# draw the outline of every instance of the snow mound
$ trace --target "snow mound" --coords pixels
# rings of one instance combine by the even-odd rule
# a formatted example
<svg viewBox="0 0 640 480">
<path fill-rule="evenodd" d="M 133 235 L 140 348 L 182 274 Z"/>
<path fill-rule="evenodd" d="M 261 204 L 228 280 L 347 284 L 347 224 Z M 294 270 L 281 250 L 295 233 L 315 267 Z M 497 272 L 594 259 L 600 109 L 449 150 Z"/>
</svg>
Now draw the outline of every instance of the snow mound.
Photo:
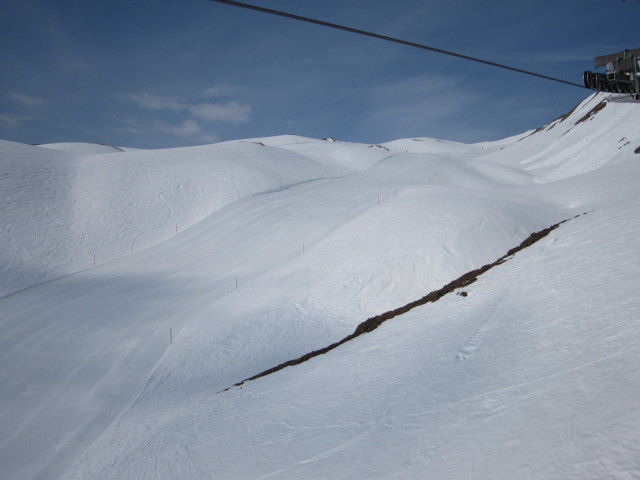
<svg viewBox="0 0 640 480">
<path fill-rule="evenodd" d="M 36 146 L 69 153 L 86 154 L 103 154 L 127 151 L 132 151 L 137 149 L 123 148 L 100 144 L 86 143 L 53 143 L 49 144 L 41 144 Z"/>
<path fill-rule="evenodd" d="M 450 141 L 442 140 L 431 138 L 422 137 L 418 138 L 396 140 L 382 144 L 384 146 L 395 152 L 416 153 L 442 154 L 453 153 L 457 154 L 470 152 L 477 148 L 473 145 Z"/>
<path fill-rule="evenodd" d="M 231 142 L 210 146 L 175 149 L 92 154 L 69 153 L 54 149 L 33 147 L 4 141 L 0 146 L 1 164 L 6 173 L 0 180 L 3 193 L 0 203 L 4 228 L 0 233 L 2 275 L 0 279 L 0 296 L 127 255 L 176 235 L 204 218 L 241 198 L 261 192 L 276 190 L 324 176 L 338 176 L 342 173 L 334 161 L 322 163 L 281 148 L 268 148 L 248 142 Z M 352 167 L 343 161 L 343 169 Z"/>
</svg>

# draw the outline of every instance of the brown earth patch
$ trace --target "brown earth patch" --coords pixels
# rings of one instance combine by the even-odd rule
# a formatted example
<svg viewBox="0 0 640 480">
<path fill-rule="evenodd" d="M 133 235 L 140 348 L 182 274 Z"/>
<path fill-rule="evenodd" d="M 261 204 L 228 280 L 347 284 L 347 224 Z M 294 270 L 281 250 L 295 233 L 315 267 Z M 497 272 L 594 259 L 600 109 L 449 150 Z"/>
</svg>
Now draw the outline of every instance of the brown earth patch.
<svg viewBox="0 0 640 480">
<path fill-rule="evenodd" d="M 468 286 L 475 282 L 479 276 L 493 268 L 507 261 L 520 251 L 536 243 L 568 220 L 565 220 L 556 224 L 532 234 L 519 245 L 511 249 L 504 255 L 493 262 L 472 271 L 468 272 L 439 289 L 431 292 L 420 299 L 401 307 L 370 318 L 364 321 L 357 326 L 354 332 L 341 340 L 325 347 L 308 353 L 300 357 L 280 364 L 237 383 L 233 386 L 241 386 L 246 382 L 266 376 L 288 367 L 301 364 L 317 356 L 322 355 L 359 336 L 373 331 L 388 320 L 408 312 L 416 307 L 435 302 L 450 293 Z M 459 291 L 458 295 L 467 296 L 467 291 Z"/>
<path fill-rule="evenodd" d="M 561 123 L 565 120 L 572 114 L 573 114 L 580 104 L 576 104 L 573 108 L 566 113 L 558 117 L 559 118 L 555 119 L 560 121 L 557 123 Z"/>
<path fill-rule="evenodd" d="M 547 125 L 541 126 L 537 128 L 530 134 L 518 140 L 517 143 L 541 131 L 545 130 L 550 130 L 559 124 L 565 121 L 569 116 L 573 114 L 580 104 L 576 104 L 573 108 L 564 114 L 561 115 L 555 119 Z"/>
<path fill-rule="evenodd" d="M 576 122 L 575 121 L 575 125 L 577 125 L 582 122 L 584 122 L 588 120 L 594 116 L 600 111 L 606 107 L 606 102 L 604 101 L 599 102 L 596 106 L 580 119 Z"/>
</svg>

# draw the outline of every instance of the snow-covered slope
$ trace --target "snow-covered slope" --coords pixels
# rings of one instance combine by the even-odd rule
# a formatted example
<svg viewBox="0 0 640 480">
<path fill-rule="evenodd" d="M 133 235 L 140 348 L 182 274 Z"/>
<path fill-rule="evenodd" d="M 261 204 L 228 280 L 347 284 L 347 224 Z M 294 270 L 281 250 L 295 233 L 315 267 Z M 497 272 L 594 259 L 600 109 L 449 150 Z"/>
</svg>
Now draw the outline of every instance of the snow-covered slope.
<svg viewBox="0 0 640 480">
<path fill-rule="evenodd" d="M 127 255 L 171 237 L 240 198 L 257 193 L 281 188 L 312 179 L 346 174 L 352 167 L 338 161 L 323 162 L 321 158 L 297 155 L 287 150 L 269 147 L 248 141 L 178 149 L 124 152 L 111 147 L 82 144 L 58 144 L 34 147 L 3 141 L 0 146 L 3 174 L 0 178 L 0 206 L 2 230 L 0 234 L 0 297 L 24 288 Z M 368 166 L 384 156 L 381 152 L 370 150 L 360 161 Z"/>
<path fill-rule="evenodd" d="M 139 151 L 140 149 L 117 147 L 102 144 L 84 143 L 53 143 L 49 144 L 41 144 L 36 146 L 65 152 L 83 154 L 93 154 L 114 153 L 128 151 Z"/>
<path fill-rule="evenodd" d="M 10 216 L 1 234 L 13 241 L 7 291 L 80 268 L 60 246 L 68 241 L 97 251 L 94 228 L 115 231 L 146 225 L 131 249 L 131 234 L 118 237 L 109 262 L 0 299 L 0 383 L 3 413 L 0 419 L 0 478 L 126 478 L 437 478 L 637 478 L 640 474 L 640 411 L 635 407 L 640 393 L 640 332 L 638 179 L 640 175 L 640 106 L 602 102 L 604 95 L 593 95 L 567 116 L 541 129 L 499 142 L 467 145 L 420 137 L 371 146 L 285 136 L 166 151 L 79 155 L 4 142 L 0 148 Z M 279 364 L 343 339 L 367 318 L 401 306 L 506 253 L 532 233 L 568 218 L 551 234 L 480 277 L 460 295 L 451 294 L 401 315 L 321 356 L 236 387 L 236 383 Z M 56 243 L 49 243 L 50 224 L 72 221 Z M 43 248 L 29 247 L 29 229 L 5 227 L 31 224 Z M 33 216 L 45 198 L 59 206 Z M 99 208 L 89 205 L 94 195 L 107 196 Z M 166 193 L 177 177 L 181 187 Z M 80 212 L 68 218 L 68 204 Z"/>
</svg>

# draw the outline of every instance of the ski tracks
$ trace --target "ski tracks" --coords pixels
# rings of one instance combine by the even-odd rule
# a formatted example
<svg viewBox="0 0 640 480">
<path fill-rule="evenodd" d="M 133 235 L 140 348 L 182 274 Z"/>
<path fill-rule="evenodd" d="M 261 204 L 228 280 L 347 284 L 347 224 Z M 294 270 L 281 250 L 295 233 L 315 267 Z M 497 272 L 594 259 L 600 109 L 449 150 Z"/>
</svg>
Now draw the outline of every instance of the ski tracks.
<svg viewBox="0 0 640 480">
<path fill-rule="evenodd" d="M 505 279 L 506 286 L 502 291 L 501 295 L 494 301 L 489 310 L 483 317 L 478 328 L 475 332 L 456 353 L 454 357 L 455 361 L 464 361 L 469 359 L 483 343 L 485 339 L 498 329 L 505 320 L 503 316 L 497 311 L 505 306 L 505 302 L 515 285 L 521 283 L 520 278 L 523 272 L 525 272 L 534 264 L 536 260 L 548 247 L 543 244 L 536 246 L 536 250 L 531 250 L 521 253 L 521 255 L 528 255 L 528 258 L 511 259 L 512 262 L 518 262 L 514 274 Z"/>
<path fill-rule="evenodd" d="M 164 189 L 157 194 L 160 201 L 160 208 L 167 212 L 163 215 L 164 219 L 159 219 L 153 224 L 144 229 L 144 230 L 134 237 L 131 248 L 131 253 L 135 252 L 136 246 L 140 239 L 157 231 L 158 235 L 162 235 L 162 230 L 166 230 L 175 221 L 177 216 L 171 203 L 170 198 L 181 192 L 184 187 L 177 176 L 172 180 L 175 185 L 170 188 Z"/>
<path fill-rule="evenodd" d="M 459 349 L 455 355 L 455 359 L 461 361 L 467 360 L 481 345 L 486 335 L 493 330 L 498 327 L 500 322 L 495 315 L 496 310 L 504 300 L 508 293 L 508 288 L 493 304 L 489 311 L 485 316 L 479 327 L 476 331 L 467 341 L 463 347 Z"/>
</svg>

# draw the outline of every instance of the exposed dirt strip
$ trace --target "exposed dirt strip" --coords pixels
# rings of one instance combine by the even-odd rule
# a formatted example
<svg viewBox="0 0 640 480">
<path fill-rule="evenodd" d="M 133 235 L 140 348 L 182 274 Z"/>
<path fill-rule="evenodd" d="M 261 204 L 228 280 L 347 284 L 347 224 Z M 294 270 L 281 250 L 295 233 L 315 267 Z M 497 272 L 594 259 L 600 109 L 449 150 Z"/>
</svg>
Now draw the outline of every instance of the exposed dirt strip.
<svg viewBox="0 0 640 480">
<path fill-rule="evenodd" d="M 310 352 L 298 358 L 280 364 L 233 385 L 240 386 L 247 382 L 272 374 L 285 368 L 303 363 L 317 356 L 322 355 L 363 334 L 371 332 L 378 328 L 381 324 L 397 316 L 408 312 L 416 307 L 435 302 L 453 291 L 461 289 L 475 282 L 479 276 L 508 260 L 520 251 L 534 244 L 545 237 L 563 223 L 569 220 L 565 220 L 540 231 L 533 233 L 519 245 L 511 249 L 503 256 L 491 263 L 466 273 L 439 289 L 431 292 L 425 296 L 404 306 L 398 308 L 368 319 L 358 325 L 353 333 L 339 341 L 321 349 Z M 461 292 L 465 297 L 467 292 Z"/>
</svg>

